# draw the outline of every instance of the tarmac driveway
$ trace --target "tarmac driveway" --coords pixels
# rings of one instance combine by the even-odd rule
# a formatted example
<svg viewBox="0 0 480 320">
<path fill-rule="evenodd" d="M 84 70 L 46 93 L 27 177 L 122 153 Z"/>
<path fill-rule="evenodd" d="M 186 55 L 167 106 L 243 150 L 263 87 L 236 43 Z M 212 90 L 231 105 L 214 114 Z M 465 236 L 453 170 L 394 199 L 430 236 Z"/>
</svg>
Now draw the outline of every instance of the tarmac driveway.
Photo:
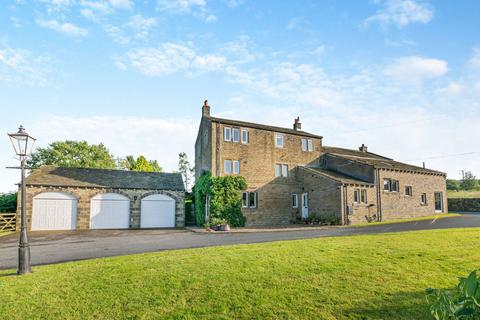
<svg viewBox="0 0 480 320">
<path fill-rule="evenodd" d="M 269 232 L 229 233 L 197 233 L 186 230 L 96 230 L 49 232 L 29 232 L 32 260 L 32 265 L 39 265 L 94 258 L 123 255 L 164 250 L 193 248 L 224 245 L 253 243 L 335 236 L 344 236 L 360 234 L 374 234 L 378 233 L 433 229 L 480 227 L 480 214 L 463 214 L 458 217 L 391 224 L 357 227 L 328 227 L 320 229 L 289 230 Z M 17 252 L 18 232 L 11 235 L 0 237 L 0 269 L 6 269 L 15 268 L 17 263 Z"/>
</svg>

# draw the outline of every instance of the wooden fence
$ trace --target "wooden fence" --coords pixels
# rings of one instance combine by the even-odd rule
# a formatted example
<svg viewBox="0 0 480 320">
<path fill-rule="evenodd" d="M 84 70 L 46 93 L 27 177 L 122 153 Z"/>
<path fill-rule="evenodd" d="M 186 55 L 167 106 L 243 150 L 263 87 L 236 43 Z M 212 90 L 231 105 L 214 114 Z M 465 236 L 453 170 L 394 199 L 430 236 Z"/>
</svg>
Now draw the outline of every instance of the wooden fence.
<svg viewBox="0 0 480 320">
<path fill-rule="evenodd" d="M 16 229 L 16 213 L 0 213 L 0 232 L 9 231 L 15 231 Z"/>
</svg>

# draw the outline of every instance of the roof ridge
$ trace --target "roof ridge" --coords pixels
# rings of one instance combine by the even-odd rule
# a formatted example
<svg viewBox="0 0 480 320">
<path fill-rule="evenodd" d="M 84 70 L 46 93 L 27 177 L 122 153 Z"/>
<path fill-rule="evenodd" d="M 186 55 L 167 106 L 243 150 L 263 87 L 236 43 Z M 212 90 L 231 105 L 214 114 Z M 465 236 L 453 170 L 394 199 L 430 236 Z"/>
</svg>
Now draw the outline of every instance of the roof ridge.
<svg viewBox="0 0 480 320">
<path fill-rule="evenodd" d="M 102 171 L 123 172 L 128 172 L 136 174 L 138 173 L 145 174 L 164 174 L 179 175 L 182 173 L 176 172 L 161 172 L 139 171 L 122 169 L 106 168 L 102 168 L 80 167 L 68 167 L 64 166 L 48 165 L 43 165 L 38 168 L 38 169 L 47 168 L 58 168 L 70 170 L 91 170 Z"/>
</svg>

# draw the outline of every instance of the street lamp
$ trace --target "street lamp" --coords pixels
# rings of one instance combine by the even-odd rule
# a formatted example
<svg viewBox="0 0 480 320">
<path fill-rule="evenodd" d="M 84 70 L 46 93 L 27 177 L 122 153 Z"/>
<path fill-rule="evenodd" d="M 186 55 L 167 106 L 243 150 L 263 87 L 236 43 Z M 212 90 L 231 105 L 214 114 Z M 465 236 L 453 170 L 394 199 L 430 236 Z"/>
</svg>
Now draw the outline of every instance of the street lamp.
<svg viewBox="0 0 480 320">
<path fill-rule="evenodd" d="M 28 241 L 26 223 L 26 197 L 25 174 L 25 168 L 26 160 L 31 153 L 36 139 L 29 135 L 21 124 L 17 133 L 8 134 L 21 165 L 20 167 L 21 171 L 21 229 L 19 242 L 18 269 L 17 273 L 20 275 L 31 273 L 30 260 L 30 249 Z"/>
</svg>

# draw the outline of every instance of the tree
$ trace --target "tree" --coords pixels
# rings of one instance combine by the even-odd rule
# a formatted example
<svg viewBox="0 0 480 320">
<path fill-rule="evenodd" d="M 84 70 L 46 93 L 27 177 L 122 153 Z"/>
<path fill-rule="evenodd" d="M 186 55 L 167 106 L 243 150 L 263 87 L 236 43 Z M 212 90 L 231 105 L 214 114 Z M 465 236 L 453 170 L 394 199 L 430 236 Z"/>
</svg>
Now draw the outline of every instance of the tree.
<svg viewBox="0 0 480 320">
<path fill-rule="evenodd" d="M 192 178 L 193 180 L 194 167 L 192 166 L 191 165 L 185 152 L 180 152 L 179 155 L 178 169 L 182 176 L 184 181 L 186 190 L 190 190 L 191 188 Z"/>
<path fill-rule="evenodd" d="M 462 190 L 480 190 L 480 186 L 479 182 L 476 178 L 472 173 L 471 171 L 467 171 L 464 173 L 464 177 L 461 183 L 460 184 Z"/>
<path fill-rule="evenodd" d="M 0 194 L 0 212 L 5 213 L 15 213 L 17 209 L 17 194 L 16 192 L 14 193 L 10 193 Z"/>
<path fill-rule="evenodd" d="M 458 180 L 451 179 L 447 179 L 446 182 L 447 190 L 453 190 L 457 191 L 461 189 L 460 184 Z"/>
<path fill-rule="evenodd" d="M 37 148 L 32 154 L 27 163 L 30 168 L 37 168 L 43 165 L 53 165 L 65 167 L 88 168 L 115 168 L 116 164 L 112 154 L 110 154 L 109 150 L 101 143 L 97 145 L 94 144 L 90 145 L 85 141 L 76 141 L 67 140 L 63 141 L 58 141 L 51 143 L 45 148 Z"/>
<path fill-rule="evenodd" d="M 124 159 L 120 161 L 119 166 L 120 168 L 132 171 L 155 172 L 162 172 L 162 169 L 156 160 L 154 160 L 148 161 L 145 156 L 141 155 L 136 160 L 134 156 L 130 155 L 131 156 L 128 156 Z"/>
</svg>

